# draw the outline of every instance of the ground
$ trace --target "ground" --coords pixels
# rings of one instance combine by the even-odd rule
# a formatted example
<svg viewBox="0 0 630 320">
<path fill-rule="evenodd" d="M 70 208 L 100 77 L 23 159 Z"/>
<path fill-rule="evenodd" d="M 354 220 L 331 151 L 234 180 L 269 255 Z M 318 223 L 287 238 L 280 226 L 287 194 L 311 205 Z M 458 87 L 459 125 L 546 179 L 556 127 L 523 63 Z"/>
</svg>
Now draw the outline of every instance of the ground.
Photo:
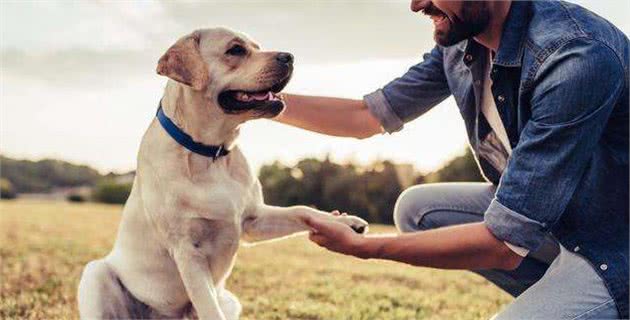
<svg viewBox="0 0 630 320">
<path fill-rule="evenodd" d="M 479 276 L 463 271 L 446 271 L 413 267 L 390 262 L 360 260 L 327 252 L 302 237 L 240 249 L 236 265 L 227 287 L 239 297 L 244 307 L 242 319 L 487 319 L 512 299 Z M 76 289 L 83 266 L 89 261 L 104 256 L 109 251 L 115 238 L 121 207 L 95 204 L 74 204 L 58 202 L 0 201 L 0 319 L 68 319 L 77 317 Z M 394 232 L 392 227 L 372 226 L 373 232 Z"/>
</svg>

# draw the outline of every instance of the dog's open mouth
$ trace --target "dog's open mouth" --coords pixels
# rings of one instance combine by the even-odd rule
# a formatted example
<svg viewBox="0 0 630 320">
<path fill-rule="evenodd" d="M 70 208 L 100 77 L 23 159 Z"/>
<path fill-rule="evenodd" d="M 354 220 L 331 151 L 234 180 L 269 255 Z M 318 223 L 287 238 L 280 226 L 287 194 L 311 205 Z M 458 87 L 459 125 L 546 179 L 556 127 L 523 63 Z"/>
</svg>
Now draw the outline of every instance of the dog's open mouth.
<svg viewBox="0 0 630 320">
<path fill-rule="evenodd" d="M 263 101 L 267 101 L 280 100 L 279 94 L 272 91 L 251 92 L 237 91 L 233 91 L 234 99 L 235 99 L 241 102 Z"/>
<path fill-rule="evenodd" d="M 235 114 L 251 111 L 257 116 L 266 117 L 276 117 L 284 108 L 284 104 L 279 93 L 286 86 L 290 79 L 290 75 L 276 84 L 266 89 L 255 91 L 233 90 L 227 90 L 220 93 L 218 97 L 219 104 L 226 113 Z"/>
</svg>

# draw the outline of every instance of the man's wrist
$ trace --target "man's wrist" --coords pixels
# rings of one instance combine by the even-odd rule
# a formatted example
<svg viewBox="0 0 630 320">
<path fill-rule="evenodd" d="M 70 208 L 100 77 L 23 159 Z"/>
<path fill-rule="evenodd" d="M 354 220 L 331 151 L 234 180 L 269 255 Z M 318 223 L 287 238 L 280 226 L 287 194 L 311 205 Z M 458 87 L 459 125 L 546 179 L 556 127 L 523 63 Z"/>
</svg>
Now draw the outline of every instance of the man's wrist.
<svg viewBox="0 0 630 320">
<path fill-rule="evenodd" d="M 381 250 L 380 251 L 381 244 L 379 238 L 373 237 L 359 236 L 354 249 L 355 256 L 364 259 L 369 259 L 378 258 Z"/>
</svg>

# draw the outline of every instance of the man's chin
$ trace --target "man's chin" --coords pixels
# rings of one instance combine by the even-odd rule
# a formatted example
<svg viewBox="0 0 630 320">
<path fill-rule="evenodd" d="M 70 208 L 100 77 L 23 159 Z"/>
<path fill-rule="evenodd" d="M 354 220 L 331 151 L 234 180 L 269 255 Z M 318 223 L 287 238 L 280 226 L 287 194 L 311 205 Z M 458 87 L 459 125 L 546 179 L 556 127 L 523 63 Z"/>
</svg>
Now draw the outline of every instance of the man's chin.
<svg viewBox="0 0 630 320">
<path fill-rule="evenodd" d="M 442 30 L 435 30 L 434 35 L 434 40 L 438 45 L 446 47 L 452 46 L 460 42 L 469 38 L 469 36 L 461 33 L 456 32 L 450 29 L 446 31 Z"/>
</svg>

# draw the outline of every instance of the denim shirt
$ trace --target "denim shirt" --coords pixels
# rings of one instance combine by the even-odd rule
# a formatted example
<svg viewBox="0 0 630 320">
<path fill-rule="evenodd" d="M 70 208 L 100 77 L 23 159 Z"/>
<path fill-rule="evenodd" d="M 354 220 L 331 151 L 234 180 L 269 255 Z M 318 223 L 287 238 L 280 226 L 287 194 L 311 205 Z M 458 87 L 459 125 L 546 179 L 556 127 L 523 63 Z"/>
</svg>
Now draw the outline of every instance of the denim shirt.
<svg viewBox="0 0 630 320">
<path fill-rule="evenodd" d="M 557 1 L 513 2 L 504 26 L 500 44 L 492 62 L 487 49 L 471 39 L 449 47 L 437 46 L 405 74 L 382 88 L 364 97 L 365 103 L 387 132 L 392 133 L 401 129 L 404 123 L 415 119 L 452 94 L 464 120 L 471 148 L 486 179 L 498 186 L 496 195 L 485 214 L 485 224 L 498 239 L 534 251 L 539 248 L 546 235 L 550 233 L 566 248 L 584 256 L 603 278 L 622 318 L 628 318 L 629 158 L 628 138 L 629 108 L 628 81 L 629 41 L 625 35 L 606 20 L 576 5 Z M 487 63 L 491 63 L 492 92 L 512 149 L 504 171 L 500 172 L 493 163 L 492 146 L 486 143 L 492 130 L 479 110 L 482 85 Z"/>
</svg>

